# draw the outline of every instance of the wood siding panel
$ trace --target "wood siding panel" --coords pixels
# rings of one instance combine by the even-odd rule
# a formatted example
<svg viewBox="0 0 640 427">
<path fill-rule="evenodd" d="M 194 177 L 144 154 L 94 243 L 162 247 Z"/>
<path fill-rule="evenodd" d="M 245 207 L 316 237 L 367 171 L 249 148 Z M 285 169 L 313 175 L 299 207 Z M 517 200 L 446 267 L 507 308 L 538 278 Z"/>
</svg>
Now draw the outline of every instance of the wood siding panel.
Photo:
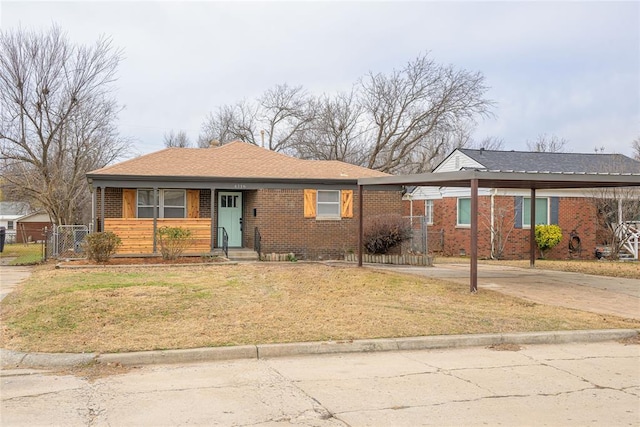
<svg viewBox="0 0 640 427">
<path fill-rule="evenodd" d="M 153 219 L 105 219 L 105 231 L 112 231 L 121 238 L 122 244 L 116 254 L 153 254 Z M 211 221 L 207 218 L 203 219 L 158 219 L 157 224 L 158 228 L 165 226 L 174 227 L 181 227 L 191 230 L 192 234 L 193 244 L 185 253 L 187 254 L 210 253 L 210 243 Z"/>
</svg>

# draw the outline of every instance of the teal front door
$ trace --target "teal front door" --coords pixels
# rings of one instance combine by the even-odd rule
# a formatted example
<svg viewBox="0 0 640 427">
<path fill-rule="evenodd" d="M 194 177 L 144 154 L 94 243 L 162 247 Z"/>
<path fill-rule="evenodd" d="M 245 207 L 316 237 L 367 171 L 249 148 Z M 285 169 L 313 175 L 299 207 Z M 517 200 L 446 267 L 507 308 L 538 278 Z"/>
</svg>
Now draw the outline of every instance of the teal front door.
<svg viewBox="0 0 640 427">
<path fill-rule="evenodd" d="M 228 235 L 228 247 L 242 247 L 242 192 L 218 192 L 218 227 L 224 227 Z M 218 236 L 218 247 L 223 247 L 223 233 L 219 229 Z"/>
</svg>

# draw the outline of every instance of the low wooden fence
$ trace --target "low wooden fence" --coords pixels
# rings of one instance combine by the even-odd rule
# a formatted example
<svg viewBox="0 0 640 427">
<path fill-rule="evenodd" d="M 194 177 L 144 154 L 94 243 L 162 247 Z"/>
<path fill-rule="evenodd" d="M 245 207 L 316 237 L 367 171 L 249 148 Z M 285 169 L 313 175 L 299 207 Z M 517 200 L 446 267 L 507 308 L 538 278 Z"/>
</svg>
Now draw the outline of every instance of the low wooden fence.
<svg viewBox="0 0 640 427">
<path fill-rule="evenodd" d="M 122 244 L 116 254 L 153 254 L 153 219 L 104 219 L 104 231 L 111 231 L 120 237 Z M 211 220 L 206 218 L 199 219 L 157 219 L 157 228 L 165 226 L 172 227 L 180 227 L 191 230 L 191 236 L 193 243 L 186 253 L 210 253 L 211 225 Z M 160 245 L 158 241 L 157 246 L 158 254 L 160 249 Z"/>
<path fill-rule="evenodd" d="M 366 263 L 391 264 L 400 265 L 409 265 L 432 266 L 432 258 L 427 255 L 381 255 L 363 254 L 363 262 Z M 354 253 L 347 253 L 345 256 L 345 261 L 352 262 L 358 262 L 358 255 Z"/>
</svg>

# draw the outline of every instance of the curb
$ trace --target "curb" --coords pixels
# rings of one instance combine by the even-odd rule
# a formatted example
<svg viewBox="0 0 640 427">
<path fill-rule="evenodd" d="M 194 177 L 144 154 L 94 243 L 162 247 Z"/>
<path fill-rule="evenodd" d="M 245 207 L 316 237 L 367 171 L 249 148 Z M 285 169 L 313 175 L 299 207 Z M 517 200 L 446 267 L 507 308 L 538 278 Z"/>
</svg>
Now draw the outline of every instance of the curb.
<svg viewBox="0 0 640 427">
<path fill-rule="evenodd" d="M 18 368 L 54 368 L 67 367 L 92 363 L 111 364 L 119 364 L 127 366 L 159 364 L 186 363 L 249 359 L 263 359 L 292 356 L 397 351 L 455 348 L 504 344 L 554 344 L 611 341 L 638 336 L 639 331 L 634 329 L 611 329 L 607 330 L 590 330 L 461 335 L 415 337 L 343 341 L 311 342 L 276 344 L 268 344 L 171 350 L 161 350 L 125 353 L 108 353 L 104 354 L 88 353 L 77 354 L 63 353 L 24 353 L 0 348 L 0 366 L 5 369 Z"/>
</svg>

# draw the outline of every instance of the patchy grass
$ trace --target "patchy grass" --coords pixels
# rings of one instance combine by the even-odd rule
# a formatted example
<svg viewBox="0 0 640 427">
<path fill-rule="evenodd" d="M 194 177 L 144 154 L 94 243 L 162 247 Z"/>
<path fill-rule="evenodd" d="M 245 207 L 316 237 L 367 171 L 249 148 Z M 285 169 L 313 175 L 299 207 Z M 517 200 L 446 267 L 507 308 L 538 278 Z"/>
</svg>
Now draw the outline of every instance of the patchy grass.
<svg viewBox="0 0 640 427">
<path fill-rule="evenodd" d="M 42 244 L 33 243 L 31 244 L 8 244 L 4 246 L 3 251 L 0 255 L 0 258 L 16 258 L 10 262 L 9 265 L 34 265 L 42 262 L 43 258 L 43 249 Z"/>
<path fill-rule="evenodd" d="M 601 276 L 640 279 L 640 262 L 600 260 L 536 260 L 534 268 L 548 270 L 574 272 Z M 511 266 L 516 267 L 529 268 L 530 263 L 529 260 L 479 260 L 480 263 Z M 434 264 L 469 263 L 471 259 L 464 257 L 437 257 Z"/>
<path fill-rule="evenodd" d="M 30 279 L 2 301 L 0 317 L 2 332 L 0 347 L 17 350 L 52 352 L 109 352 L 286 342 L 336 340 L 452 334 L 617 328 L 640 328 L 640 322 L 528 302 L 488 290 L 471 295 L 465 285 L 408 275 L 347 267 L 331 267 L 320 264 L 260 264 L 182 267 L 178 269 L 134 267 L 122 270 L 97 269 L 63 270 L 44 266 L 38 267 Z"/>
</svg>

